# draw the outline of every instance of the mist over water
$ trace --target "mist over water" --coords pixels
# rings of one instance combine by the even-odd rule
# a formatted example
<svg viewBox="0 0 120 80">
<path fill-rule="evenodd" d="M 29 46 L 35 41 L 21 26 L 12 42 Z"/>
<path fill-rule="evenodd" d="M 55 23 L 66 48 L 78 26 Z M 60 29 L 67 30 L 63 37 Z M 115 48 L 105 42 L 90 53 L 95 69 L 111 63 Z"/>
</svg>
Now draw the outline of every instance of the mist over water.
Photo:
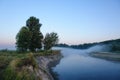
<svg viewBox="0 0 120 80">
<path fill-rule="evenodd" d="M 99 52 L 103 51 L 101 52 L 109 51 L 110 49 L 108 45 L 98 45 L 94 46 L 88 49 L 83 50 L 79 49 L 66 48 L 62 48 L 56 47 L 53 49 L 60 49 L 63 56 L 64 56 L 61 60 L 59 64 L 52 68 L 54 72 L 58 74 L 58 79 L 61 80 L 120 80 L 120 62 L 114 62 L 101 59 L 97 58 L 94 58 L 88 55 L 89 53 L 94 52 Z"/>
<path fill-rule="evenodd" d="M 96 45 L 92 47 L 91 47 L 88 49 L 86 49 L 86 52 L 90 53 L 93 52 L 106 52 L 110 51 L 110 49 L 109 45 Z"/>
<path fill-rule="evenodd" d="M 68 55 L 79 54 L 86 55 L 87 54 L 88 56 L 89 53 L 96 52 L 106 52 L 110 51 L 110 49 L 109 45 L 96 45 L 94 46 L 93 46 L 87 49 L 77 49 L 69 48 L 57 47 L 53 47 L 53 49 L 57 49 L 61 50 L 63 55 L 65 56 Z"/>
<path fill-rule="evenodd" d="M 83 53 L 83 52 L 86 52 L 86 53 L 91 53 L 91 52 L 101 52 L 101 51 L 104 52 L 104 51 L 109 51 L 110 49 L 109 45 L 96 45 L 89 48 L 88 49 L 83 49 L 81 50 L 81 49 L 73 49 L 71 48 L 71 51 L 74 50 L 74 51 L 79 51 L 80 52 Z M 0 50 L 2 50 L 2 49 L 8 49 L 8 50 L 16 50 L 16 45 L 15 44 L 11 44 L 11 45 L 0 45 Z M 52 49 L 62 49 L 62 47 L 61 48 L 60 47 L 54 47 Z M 64 49 L 65 49 L 65 48 Z M 71 53 L 72 53 L 72 52 Z"/>
</svg>

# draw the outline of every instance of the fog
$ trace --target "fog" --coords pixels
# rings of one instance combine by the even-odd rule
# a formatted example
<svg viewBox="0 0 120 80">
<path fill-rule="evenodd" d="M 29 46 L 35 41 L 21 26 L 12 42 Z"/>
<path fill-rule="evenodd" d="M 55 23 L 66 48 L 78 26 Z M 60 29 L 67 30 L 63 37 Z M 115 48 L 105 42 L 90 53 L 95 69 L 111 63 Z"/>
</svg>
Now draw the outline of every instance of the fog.
<svg viewBox="0 0 120 80">
<path fill-rule="evenodd" d="M 71 53 L 71 54 L 77 52 L 75 53 L 85 53 L 98 52 L 105 52 L 110 51 L 110 49 L 109 45 L 97 45 L 93 46 L 87 49 L 76 49 L 70 48 L 58 47 L 54 47 L 51 49 L 55 49 L 59 50 L 57 49 L 61 50 L 65 49 L 63 50 L 65 51 L 69 50 Z M 0 45 L 0 50 L 5 49 L 12 50 L 16 50 L 15 45 Z M 73 51 L 74 49 L 74 52 Z"/>
<path fill-rule="evenodd" d="M 55 49 L 60 49 L 62 54 L 63 54 L 63 58 L 60 60 L 59 64 L 57 64 L 53 69 L 52 67 L 53 71 L 54 72 L 58 74 L 58 79 L 61 80 L 120 80 L 120 64 L 119 64 L 115 62 L 115 63 L 111 61 L 106 60 L 98 58 L 96 58 L 89 56 L 89 53 L 96 52 L 103 52 L 108 51 L 110 50 L 109 45 L 97 45 L 92 47 L 91 47 L 88 49 L 78 49 L 68 48 L 56 47 L 53 49 L 57 48 Z"/>
<path fill-rule="evenodd" d="M 88 49 L 86 49 L 86 52 L 90 53 L 93 52 L 106 52 L 110 51 L 110 49 L 109 45 L 96 45 L 92 47 L 91 47 Z"/>
<path fill-rule="evenodd" d="M 61 50 L 61 52 L 63 55 L 64 56 L 72 55 L 77 54 L 88 55 L 89 53 L 96 52 L 106 52 L 110 51 L 110 49 L 109 45 L 96 45 L 94 46 L 93 46 L 87 49 L 75 49 L 71 48 L 59 47 L 55 47 L 51 48 L 55 50 L 56 48 L 57 50 Z"/>
</svg>

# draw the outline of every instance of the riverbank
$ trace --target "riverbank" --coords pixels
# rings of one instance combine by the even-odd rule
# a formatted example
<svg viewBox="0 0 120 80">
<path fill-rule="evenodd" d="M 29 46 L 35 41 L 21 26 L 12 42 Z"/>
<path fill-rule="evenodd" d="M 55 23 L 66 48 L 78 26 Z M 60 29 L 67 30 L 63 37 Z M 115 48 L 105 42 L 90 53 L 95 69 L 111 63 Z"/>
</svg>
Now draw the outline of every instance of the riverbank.
<svg viewBox="0 0 120 80">
<path fill-rule="evenodd" d="M 109 60 L 116 61 L 120 61 L 120 53 L 108 52 L 92 52 L 94 53 L 90 53 L 90 56 L 104 59 Z"/>
<path fill-rule="evenodd" d="M 54 80 L 50 72 L 50 68 L 52 68 L 48 66 L 51 65 L 53 65 L 52 62 L 59 62 L 62 57 L 61 53 L 59 52 L 61 51 L 55 50 L 50 51 L 52 50 L 48 51 L 41 51 L 34 53 L 29 52 L 23 53 L 19 53 L 15 51 L 0 51 L 0 80 L 24 80 L 22 79 L 27 80 Z M 58 63 L 54 64 L 56 65 Z"/>
<path fill-rule="evenodd" d="M 52 67 L 59 63 L 60 59 L 64 56 L 61 55 L 61 53 L 57 53 L 57 54 L 46 56 L 37 56 L 36 59 L 39 65 L 38 77 L 39 76 L 41 76 L 41 79 L 44 80 L 54 80 L 53 75 L 52 76 L 50 69 L 51 71 L 51 67 Z"/>
</svg>

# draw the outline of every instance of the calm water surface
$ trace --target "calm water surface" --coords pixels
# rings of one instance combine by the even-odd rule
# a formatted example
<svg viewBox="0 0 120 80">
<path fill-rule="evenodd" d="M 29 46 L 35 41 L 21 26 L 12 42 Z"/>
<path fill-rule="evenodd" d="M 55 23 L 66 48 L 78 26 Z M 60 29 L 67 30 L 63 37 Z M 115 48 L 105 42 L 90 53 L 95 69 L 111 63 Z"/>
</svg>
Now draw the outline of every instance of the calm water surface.
<svg viewBox="0 0 120 80">
<path fill-rule="evenodd" d="M 90 57 L 88 54 L 89 50 L 79 50 L 67 48 L 58 48 L 62 50 L 61 51 L 64 57 L 61 60 L 59 64 L 52 68 L 54 72 L 58 74 L 58 79 L 61 80 L 120 80 L 120 62 L 117 62 L 109 61 L 97 58 Z"/>
</svg>

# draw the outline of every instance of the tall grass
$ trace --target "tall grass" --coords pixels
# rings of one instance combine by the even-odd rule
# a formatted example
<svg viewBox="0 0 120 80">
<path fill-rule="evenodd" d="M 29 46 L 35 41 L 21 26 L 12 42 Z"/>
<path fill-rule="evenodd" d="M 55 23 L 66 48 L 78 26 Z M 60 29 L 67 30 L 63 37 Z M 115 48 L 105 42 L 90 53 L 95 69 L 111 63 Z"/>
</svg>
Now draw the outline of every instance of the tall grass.
<svg viewBox="0 0 120 80">
<path fill-rule="evenodd" d="M 38 67 L 37 63 L 36 62 L 33 54 L 31 53 L 25 52 L 27 53 L 18 53 L 15 51 L 7 51 L 5 50 L 3 51 L 4 50 L 0 51 L 0 80 L 39 80 L 34 78 L 36 78 L 36 77 L 33 70 L 32 69 L 33 67 L 33 69 Z M 30 69 L 31 66 L 32 68 Z"/>
<path fill-rule="evenodd" d="M 50 50 L 46 51 L 41 51 L 34 53 L 27 52 L 21 53 L 15 52 L 17 51 L 2 50 L 0 52 L 0 80 L 41 80 L 40 76 L 39 79 L 37 75 L 36 77 L 36 73 L 35 70 L 38 69 L 38 65 L 35 58 L 37 56 L 47 56 L 56 54 L 60 52 L 61 51 L 56 51 L 58 50 L 54 51 Z"/>
<path fill-rule="evenodd" d="M 34 70 L 36 68 L 38 68 L 38 66 L 36 62 L 32 53 L 29 53 L 31 54 L 27 54 L 25 57 L 19 58 L 17 58 L 11 61 L 7 68 L 5 69 L 4 76 L 4 80 L 39 80 L 37 79 L 36 78 Z"/>
</svg>

